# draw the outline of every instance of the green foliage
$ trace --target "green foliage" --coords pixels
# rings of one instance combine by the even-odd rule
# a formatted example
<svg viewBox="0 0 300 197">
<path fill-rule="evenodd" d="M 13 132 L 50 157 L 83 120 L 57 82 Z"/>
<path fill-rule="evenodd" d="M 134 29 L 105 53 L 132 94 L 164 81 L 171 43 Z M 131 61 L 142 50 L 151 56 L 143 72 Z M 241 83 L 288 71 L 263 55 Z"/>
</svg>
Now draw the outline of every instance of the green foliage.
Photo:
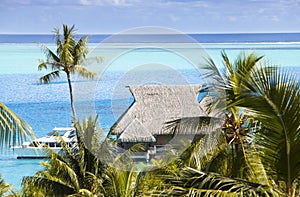
<svg viewBox="0 0 300 197">
<path fill-rule="evenodd" d="M 19 197 L 23 196 L 19 192 L 18 190 L 14 189 L 12 185 L 8 184 L 5 183 L 4 179 L 2 179 L 1 173 L 0 175 L 0 196 L 3 197 L 1 196 L 10 197 Z"/>
<path fill-rule="evenodd" d="M 126 197 L 130 197 L 135 196 L 135 187 L 136 189 L 138 171 L 137 172 L 136 166 L 133 165 L 132 167 L 127 166 L 128 169 L 126 170 L 119 169 L 119 167 L 108 166 L 105 171 L 103 177 L 105 181 L 104 184 L 105 192 L 106 196 L 119 197 L 119 196 Z"/>
<path fill-rule="evenodd" d="M 97 129 L 97 118 L 95 119 L 90 118 L 89 121 L 84 120 L 83 127 L 78 123 L 74 124 L 78 134 L 79 133 L 83 135 L 78 135 L 78 145 L 76 149 L 71 149 L 66 143 L 62 143 L 63 149 L 60 154 L 53 152 L 51 154 L 51 158 L 49 161 L 42 163 L 45 167 L 43 170 L 39 171 L 33 176 L 25 177 L 22 183 L 24 193 L 29 196 L 36 193 L 38 194 L 58 196 L 67 195 L 88 194 L 88 192 L 96 192 L 96 194 L 101 194 L 101 190 L 96 186 L 102 180 L 94 180 L 98 175 L 101 163 L 94 154 L 91 154 L 90 150 L 84 146 L 84 142 L 91 144 L 93 138 L 85 134 L 86 133 L 96 136 L 101 130 Z"/>
<path fill-rule="evenodd" d="M 3 196 L 5 192 L 9 191 L 9 190 L 11 186 L 7 184 L 5 184 L 5 182 L 2 178 L 1 173 L 0 175 L 0 196 Z"/>
<path fill-rule="evenodd" d="M 24 196 L 46 196 L 117 196 L 135 196 L 138 178 L 138 171 L 136 165 L 129 159 L 130 152 L 113 157 L 110 150 L 106 150 L 114 145 L 109 145 L 110 141 L 102 140 L 100 145 L 96 144 L 95 139 L 99 144 L 99 140 L 101 137 L 101 130 L 96 128 L 98 124 L 97 117 L 83 120 L 81 124 L 77 122 L 74 124 L 77 131 L 78 145 L 74 150 L 68 147 L 66 143 L 63 143 L 63 151 L 59 154 L 53 152 L 49 161 L 42 163 L 44 165 L 44 169 L 37 172 L 34 176 L 24 177 L 22 184 L 23 188 Z M 112 163 L 104 163 L 97 157 L 97 153 L 102 153 L 101 158 L 104 158 L 106 153 Z M 139 145 L 131 151 L 140 150 Z"/>
<path fill-rule="evenodd" d="M 2 103 L 0 101 L 0 148 L 6 148 L 10 146 L 11 145 L 21 145 L 22 141 L 27 138 L 34 138 L 34 134 L 31 127 L 6 106 Z"/>
<path fill-rule="evenodd" d="M 254 53 L 239 55 L 232 65 L 225 52 L 222 52 L 224 68 L 221 72 L 210 58 L 207 67 L 211 70 L 206 75 L 212 77 L 217 83 L 218 96 L 215 100 L 225 99 L 226 107 L 219 102 L 215 102 L 210 110 L 217 110 L 224 113 L 224 118 L 200 117 L 185 118 L 168 122 L 166 127 L 175 133 L 201 134 L 182 154 L 172 151 L 168 152 L 165 160 L 151 160 L 152 166 L 145 166 L 144 171 L 139 173 L 136 165 L 130 159 L 130 154 L 141 149 L 138 145 L 122 155 L 115 155 L 115 144 L 109 139 L 104 140 L 99 146 L 99 139 L 93 137 L 96 133 L 95 127 L 97 123 L 96 119 L 85 120 L 82 124 L 75 123 L 78 137 L 78 148 L 76 154 L 65 146 L 63 156 L 53 155 L 50 161 L 45 164 L 45 170 L 38 172 L 35 176 L 25 178 L 23 182 L 24 188 L 31 192 L 23 194 L 49 194 L 49 189 L 57 189 L 66 193 L 57 192 L 52 195 L 91 196 L 192 196 L 295 196 L 300 195 L 299 177 L 300 173 L 300 158 L 298 154 L 300 150 L 300 139 L 299 135 L 300 121 L 300 92 L 297 78 L 293 74 L 269 65 L 259 65 L 262 56 L 257 57 Z M 100 154 L 112 163 L 103 163 L 95 156 Z M 262 126 L 251 127 L 258 121 Z"/>
<path fill-rule="evenodd" d="M 291 194 L 293 190 L 300 187 L 298 186 L 300 171 L 300 158 L 296 156 L 300 150 L 300 140 L 299 136 L 300 120 L 300 96 L 298 80 L 295 75 L 285 70 L 273 67 L 271 68 L 259 68 L 253 72 L 251 83 L 254 90 L 252 94 L 242 94 L 235 104 L 248 110 L 251 115 L 260 121 L 261 121 L 264 127 L 263 131 L 258 133 L 255 138 L 255 142 L 258 148 L 262 152 L 261 156 L 262 156 L 265 167 L 269 169 L 269 175 L 276 181 L 278 185 L 284 185 L 287 193 Z M 249 105 L 250 100 L 256 104 Z"/>
<path fill-rule="evenodd" d="M 86 59 L 86 56 L 88 52 L 87 44 L 88 38 L 87 36 L 84 36 L 77 41 L 76 41 L 75 37 L 75 33 L 74 24 L 70 29 L 67 25 L 63 25 L 63 35 L 61 35 L 59 29 L 55 27 L 56 47 L 57 47 L 56 52 L 50 51 L 52 50 L 44 45 L 41 45 L 43 51 L 48 59 L 42 61 L 38 67 L 39 70 L 46 69 L 50 69 L 54 71 L 41 77 L 40 76 L 40 81 L 44 83 L 49 83 L 53 79 L 60 77 L 59 72 L 62 71 L 68 74 L 77 74 L 85 78 L 92 79 L 96 76 L 96 73 L 87 70 L 82 64 Z"/>
<path fill-rule="evenodd" d="M 75 38 L 75 30 L 74 24 L 71 28 L 66 25 L 63 25 L 63 31 L 62 36 L 58 28 L 55 28 L 56 47 L 56 51 L 54 52 L 45 45 L 41 45 L 41 47 L 46 56 L 46 60 L 41 60 L 41 62 L 38 66 L 38 70 L 47 69 L 52 71 L 48 73 L 39 78 L 39 81 L 46 84 L 60 77 L 60 73 L 63 72 L 66 74 L 68 82 L 70 95 L 71 105 L 72 109 L 73 117 L 76 118 L 75 107 L 74 108 L 72 88 L 70 75 L 76 74 L 81 77 L 88 79 L 94 79 L 98 75 L 94 72 L 90 71 L 83 65 L 82 65 L 86 58 L 88 51 L 87 42 L 88 44 L 88 37 L 86 36 L 81 37 L 78 41 Z"/>
<path fill-rule="evenodd" d="M 205 119 L 199 117 L 173 121 L 171 125 L 175 131 L 179 129 L 188 132 L 202 133 L 206 134 L 186 150 L 180 158 L 182 165 L 178 165 L 174 172 L 161 177 L 164 182 L 163 192 L 173 195 L 200 196 L 283 196 L 281 186 L 277 180 L 278 173 L 272 172 L 270 164 L 278 161 L 278 157 L 274 155 L 269 158 L 274 160 L 267 160 L 264 153 L 264 147 L 277 153 L 285 144 L 274 147 L 268 145 L 269 134 L 267 135 L 259 128 L 251 129 L 252 119 L 261 121 L 264 125 L 263 119 L 255 115 L 255 110 L 260 108 L 252 98 L 260 99 L 258 92 L 253 84 L 261 75 L 255 73 L 260 67 L 259 63 L 262 57 L 258 57 L 253 53 L 247 56 L 245 54 L 238 56 L 233 65 L 230 61 L 225 52 L 222 55 L 225 69 L 220 71 L 210 58 L 207 67 L 209 71 L 206 75 L 213 78 L 215 83 L 213 84 L 219 92 L 215 99 L 216 101 L 211 107 L 210 111 L 218 110 L 226 114 L 223 124 L 219 124 L 205 128 Z M 264 70 L 269 71 L 261 79 L 266 81 L 264 77 L 269 77 L 273 75 L 276 70 L 267 66 Z M 220 99 L 225 100 L 226 106 L 219 102 Z M 279 143 L 271 139 L 274 145 Z M 272 123 L 271 116 L 268 124 Z M 261 113 L 262 117 L 267 114 Z M 256 86 L 265 87 L 260 84 Z M 273 94 L 274 98 L 278 94 Z M 272 106 L 267 106 L 272 110 Z M 281 140 L 285 138 L 281 135 Z M 287 100 L 292 101 L 289 97 Z M 270 85 L 263 84 L 269 87 Z"/>
<path fill-rule="evenodd" d="M 243 180 L 230 178 L 223 175 L 218 174 L 214 173 L 206 173 L 190 168 L 185 168 L 180 171 L 180 175 L 178 178 L 170 177 L 167 181 L 171 186 L 169 192 L 174 196 L 281 196 L 282 194 L 275 190 L 264 185 L 259 184 Z"/>
</svg>

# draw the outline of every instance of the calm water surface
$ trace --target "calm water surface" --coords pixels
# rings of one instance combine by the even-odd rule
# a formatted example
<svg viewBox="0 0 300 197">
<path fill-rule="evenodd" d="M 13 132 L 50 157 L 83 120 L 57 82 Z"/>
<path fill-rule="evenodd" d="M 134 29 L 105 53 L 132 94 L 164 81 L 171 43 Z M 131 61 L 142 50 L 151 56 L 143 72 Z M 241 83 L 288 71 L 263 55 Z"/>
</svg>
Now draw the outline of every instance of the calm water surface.
<svg viewBox="0 0 300 197">
<path fill-rule="evenodd" d="M 38 137 L 44 136 L 55 127 L 65 127 L 70 126 L 72 121 L 67 83 L 64 78 L 56 81 L 48 85 L 38 85 L 37 80 L 44 72 L 37 72 L 38 59 L 44 57 L 37 43 L 11 43 L 0 43 L 0 82 L 1 86 L 0 101 L 9 107 L 23 119 L 30 124 Z M 124 84 L 132 84 L 134 77 L 125 78 L 126 73 L 122 72 L 122 65 L 127 65 L 133 62 L 136 64 L 143 63 L 146 59 L 161 58 L 160 62 L 169 62 L 176 68 L 178 73 L 189 83 L 203 83 L 198 70 L 187 69 L 186 62 L 171 54 L 167 54 L 163 51 L 159 51 L 152 55 L 144 56 L 145 51 L 135 51 L 119 61 L 115 61 L 115 67 L 121 69 L 118 71 L 106 72 L 101 80 L 97 81 L 97 87 L 93 98 L 94 112 L 99 114 L 99 122 L 106 132 L 115 121 L 126 109 L 132 101 L 128 89 L 124 97 L 120 94 L 116 94 L 115 89 L 121 79 Z M 266 38 L 271 39 L 265 35 L 265 39 L 267 43 L 263 41 L 261 37 L 249 37 L 248 43 L 242 42 L 226 42 L 220 38 L 216 39 L 215 43 L 211 43 L 214 37 L 205 37 L 212 40 L 210 43 L 204 43 L 202 46 L 208 54 L 217 64 L 221 64 L 220 54 L 222 50 L 226 51 L 230 58 L 235 58 L 241 51 L 250 52 L 254 50 L 258 55 L 262 55 L 273 64 L 279 65 L 290 68 L 294 73 L 298 74 L 300 69 L 300 42 L 294 39 L 286 41 L 285 37 L 279 39 L 278 35 L 269 42 Z M 22 177 L 32 175 L 38 170 L 42 169 L 40 162 L 43 160 L 29 159 L 17 160 L 13 153 L 5 153 L 2 151 L 0 158 L 0 172 L 3 176 L 6 182 L 15 185 L 15 187 L 20 189 Z M 80 79 L 74 79 L 76 82 L 75 87 L 83 86 L 88 87 L 90 82 Z M 159 73 L 166 78 L 170 76 L 167 72 Z M 227 38 L 227 41 L 234 40 L 232 36 Z M 0 41 L 4 38 L 0 36 Z M 91 45 L 95 47 L 96 43 Z M 297 35 L 293 35 L 298 39 Z M 50 44 L 50 48 L 54 46 Z"/>
</svg>

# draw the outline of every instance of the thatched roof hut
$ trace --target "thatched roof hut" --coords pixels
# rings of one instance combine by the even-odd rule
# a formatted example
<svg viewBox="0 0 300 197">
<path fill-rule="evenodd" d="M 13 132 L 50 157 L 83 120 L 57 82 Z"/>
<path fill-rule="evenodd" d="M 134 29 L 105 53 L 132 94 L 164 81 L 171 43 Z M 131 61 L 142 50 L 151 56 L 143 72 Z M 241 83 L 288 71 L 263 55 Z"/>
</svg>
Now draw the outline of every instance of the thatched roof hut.
<svg viewBox="0 0 300 197">
<path fill-rule="evenodd" d="M 129 108 L 118 120 L 111 129 L 111 134 L 118 135 L 117 139 L 122 142 L 151 142 L 155 141 L 154 136 L 161 135 L 166 135 L 170 133 L 168 129 L 163 129 L 165 123 L 177 119 L 187 117 L 192 117 L 207 116 L 207 115 L 198 102 L 197 97 L 202 85 L 141 85 L 137 86 L 128 86 L 135 99 L 133 104 Z"/>
<path fill-rule="evenodd" d="M 147 130 L 143 125 L 138 119 L 134 119 L 124 130 L 120 135 L 119 134 L 118 140 L 122 142 L 155 142 L 156 140 L 154 136 L 149 132 Z"/>
</svg>

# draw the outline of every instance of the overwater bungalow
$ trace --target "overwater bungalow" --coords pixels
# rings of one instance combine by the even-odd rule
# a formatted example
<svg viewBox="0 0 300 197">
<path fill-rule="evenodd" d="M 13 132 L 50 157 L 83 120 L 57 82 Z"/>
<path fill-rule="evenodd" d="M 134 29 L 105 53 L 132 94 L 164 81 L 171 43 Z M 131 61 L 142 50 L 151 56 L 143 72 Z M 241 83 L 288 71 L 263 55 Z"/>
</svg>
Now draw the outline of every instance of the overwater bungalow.
<svg viewBox="0 0 300 197">
<path fill-rule="evenodd" d="M 133 85 L 128 87 L 134 97 L 134 101 L 132 104 L 115 123 L 110 130 L 110 134 L 115 135 L 118 142 L 122 148 L 127 149 L 137 143 L 144 144 L 146 150 L 151 150 L 163 147 L 169 143 L 174 137 L 174 131 L 167 127 L 165 123 L 184 118 L 191 117 L 208 116 L 206 112 L 207 105 L 210 103 L 210 97 L 206 96 L 199 101 L 199 92 L 205 86 L 197 84 L 198 85 Z M 202 133 L 193 133 L 181 130 L 177 135 L 191 135 L 194 139 L 204 134 Z"/>
</svg>

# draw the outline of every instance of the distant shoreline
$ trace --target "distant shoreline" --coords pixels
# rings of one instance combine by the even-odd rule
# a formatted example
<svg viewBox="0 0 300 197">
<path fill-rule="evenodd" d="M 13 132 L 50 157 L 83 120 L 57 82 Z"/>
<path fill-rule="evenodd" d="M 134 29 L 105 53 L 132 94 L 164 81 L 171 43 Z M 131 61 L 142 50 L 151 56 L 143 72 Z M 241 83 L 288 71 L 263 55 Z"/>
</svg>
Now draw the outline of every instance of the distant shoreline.
<svg viewBox="0 0 300 197">
<path fill-rule="evenodd" d="M 222 43 L 220 44 L 229 43 L 281 43 L 279 42 L 288 43 L 296 43 L 300 42 L 300 33 L 220 33 L 202 34 L 193 33 L 189 34 L 80 34 L 76 35 L 77 39 L 84 35 L 89 35 L 89 43 L 98 43 L 102 42 L 113 43 L 175 43 L 191 43 L 195 42 L 202 43 Z M 0 43 L 54 43 L 54 36 L 51 34 L 0 34 Z"/>
</svg>

